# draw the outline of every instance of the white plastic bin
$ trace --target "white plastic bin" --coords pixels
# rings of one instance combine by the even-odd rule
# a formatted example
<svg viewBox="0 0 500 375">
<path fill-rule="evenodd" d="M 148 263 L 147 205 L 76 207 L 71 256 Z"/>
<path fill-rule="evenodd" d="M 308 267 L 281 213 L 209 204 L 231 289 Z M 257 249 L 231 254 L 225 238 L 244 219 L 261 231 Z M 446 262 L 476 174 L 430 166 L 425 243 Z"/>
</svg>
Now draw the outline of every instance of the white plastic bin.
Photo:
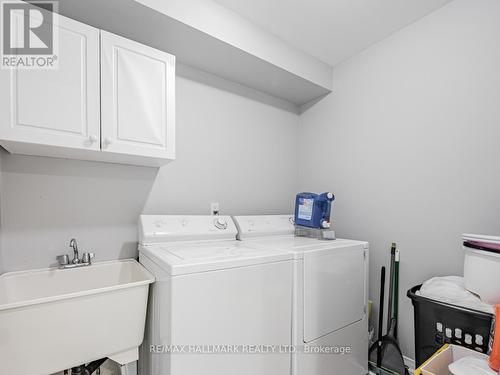
<svg viewBox="0 0 500 375">
<path fill-rule="evenodd" d="M 446 344 L 430 359 L 415 371 L 415 375 L 454 375 L 449 369 L 449 365 L 458 360 L 467 356 L 477 358 L 486 362 L 489 359 L 487 355 L 456 345 L 450 345 Z"/>
<path fill-rule="evenodd" d="M 479 295 L 484 302 L 494 305 L 500 304 L 500 252 L 482 250 L 470 247 L 464 244 L 465 257 L 464 264 L 464 275 L 465 287 L 470 291 Z"/>
</svg>

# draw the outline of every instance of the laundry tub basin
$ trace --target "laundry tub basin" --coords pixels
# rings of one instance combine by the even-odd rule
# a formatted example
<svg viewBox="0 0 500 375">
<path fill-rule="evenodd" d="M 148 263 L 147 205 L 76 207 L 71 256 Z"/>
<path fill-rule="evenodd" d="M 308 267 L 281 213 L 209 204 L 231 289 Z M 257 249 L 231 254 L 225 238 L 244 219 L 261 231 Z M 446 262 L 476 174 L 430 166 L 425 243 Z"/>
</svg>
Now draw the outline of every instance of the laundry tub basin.
<svg viewBox="0 0 500 375">
<path fill-rule="evenodd" d="M 96 263 L 90 266 L 72 269 L 59 269 L 55 268 L 0 274 L 0 364 L 2 374 L 17 375 L 37 375 L 50 374 L 102 358 L 108 357 L 123 364 L 137 360 L 139 346 L 143 340 L 149 284 L 155 279 L 144 267 L 134 260 L 115 261 Z"/>
</svg>

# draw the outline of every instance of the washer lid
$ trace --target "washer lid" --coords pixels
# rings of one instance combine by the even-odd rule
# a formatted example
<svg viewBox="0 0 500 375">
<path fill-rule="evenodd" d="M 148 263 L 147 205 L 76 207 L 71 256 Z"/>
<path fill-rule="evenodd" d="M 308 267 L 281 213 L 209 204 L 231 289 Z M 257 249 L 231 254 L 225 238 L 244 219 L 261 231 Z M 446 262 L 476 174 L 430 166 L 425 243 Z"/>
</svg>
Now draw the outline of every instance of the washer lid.
<svg viewBox="0 0 500 375">
<path fill-rule="evenodd" d="M 155 244 L 178 241 L 193 241 L 208 240 L 235 239 L 237 232 L 236 226 L 230 216 L 187 215 L 141 215 L 139 219 L 139 242 L 144 245 Z"/>
<path fill-rule="evenodd" d="M 238 229 L 238 239 L 245 239 L 255 237 L 282 235 L 290 235 L 294 233 L 294 215 L 290 214 L 291 215 L 256 215 L 234 216 L 233 218 Z"/>
<path fill-rule="evenodd" d="M 177 242 L 179 243 L 160 244 L 140 247 L 141 254 L 150 258 L 171 275 L 177 275 L 219 270 L 288 260 L 293 259 L 293 254 L 286 251 L 261 249 L 249 247 L 240 241 L 232 240 L 230 241 L 221 241 L 190 243 Z"/>
</svg>

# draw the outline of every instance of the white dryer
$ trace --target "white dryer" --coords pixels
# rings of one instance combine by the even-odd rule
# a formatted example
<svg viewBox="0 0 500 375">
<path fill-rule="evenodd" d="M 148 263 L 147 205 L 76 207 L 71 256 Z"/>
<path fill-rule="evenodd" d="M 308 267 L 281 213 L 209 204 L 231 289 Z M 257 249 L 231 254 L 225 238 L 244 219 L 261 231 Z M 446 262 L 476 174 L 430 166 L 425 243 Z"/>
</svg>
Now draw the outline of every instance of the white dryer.
<svg viewBox="0 0 500 375">
<path fill-rule="evenodd" d="M 264 250 L 246 246 L 236 239 L 237 230 L 231 217 L 197 216 L 170 216 L 142 215 L 139 224 L 140 241 L 139 248 L 139 261 L 155 275 L 156 281 L 151 287 L 145 338 L 139 363 L 140 375 L 289 375 L 291 370 L 291 353 L 284 351 L 272 352 L 273 348 L 291 344 L 293 257 L 289 252 Z"/>
<path fill-rule="evenodd" d="M 368 373 L 368 329 L 367 325 L 368 279 L 368 242 L 340 239 L 330 241 L 294 236 L 293 215 L 271 215 L 269 216 L 235 216 L 234 219 L 239 231 L 238 238 L 248 246 L 274 251 L 278 249 L 292 252 L 294 256 L 294 280 L 293 343 L 297 351 L 293 356 L 292 375 L 363 375 Z"/>
</svg>

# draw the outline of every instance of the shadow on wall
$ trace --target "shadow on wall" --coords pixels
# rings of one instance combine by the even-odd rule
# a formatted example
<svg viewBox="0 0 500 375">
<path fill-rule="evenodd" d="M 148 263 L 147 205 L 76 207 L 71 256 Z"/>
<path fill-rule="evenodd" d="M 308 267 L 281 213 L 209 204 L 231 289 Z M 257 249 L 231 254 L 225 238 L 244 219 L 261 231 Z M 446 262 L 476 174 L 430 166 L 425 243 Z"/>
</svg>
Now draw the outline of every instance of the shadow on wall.
<svg viewBox="0 0 500 375">
<path fill-rule="evenodd" d="M 155 180 L 158 169 L 153 168 L 61 159 L 12 155 L 2 150 L 1 155 L 1 247 L 3 264 L 0 270 L 7 271 L 30 268 L 45 267 L 52 263 L 56 255 L 68 252 L 69 238 L 76 237 L 82 250 L 95 252 L 97 261 L 110 259 L 135 257 L 137 249 L 137 218 L 141 213 Z"/>
<path fill-rule="evenodd" d="M 187 79 L 196 81 L 215 88 L 222 90 L 268 105 L 296 114 L 300 113 L 300 108 L 290 102 L 260 91 L 245 86 L 199 70 L 183 64 L 177 64 L 176 71 L 178 75 Z"/>
</svg>

